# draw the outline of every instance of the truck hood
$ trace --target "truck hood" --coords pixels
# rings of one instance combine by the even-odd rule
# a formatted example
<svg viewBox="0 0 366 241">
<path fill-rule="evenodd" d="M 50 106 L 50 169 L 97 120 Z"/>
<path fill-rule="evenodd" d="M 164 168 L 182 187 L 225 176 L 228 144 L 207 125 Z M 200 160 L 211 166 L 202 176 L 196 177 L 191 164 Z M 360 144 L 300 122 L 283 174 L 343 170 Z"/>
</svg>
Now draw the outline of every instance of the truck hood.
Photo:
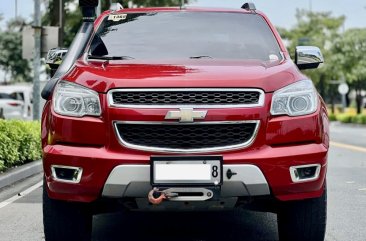
<svg viewBox="0 0 366 241">
<path fill-rule="evenodd" d="M 135 61 L 92 61 L 86 62 L 79 60 L 63 79 L 77 83 L 101 93 L 106 93 L 109 89 L 120 88 L 207 88 L 259 88 L 267 92 L 272 92 L 295 81 L 305 78 L 291 60 L 280 62 L 238 61 L 191 60 L 183 63 L 171 61 L 167 64 L 161 63 L 143 63 Z"/>
</svg>

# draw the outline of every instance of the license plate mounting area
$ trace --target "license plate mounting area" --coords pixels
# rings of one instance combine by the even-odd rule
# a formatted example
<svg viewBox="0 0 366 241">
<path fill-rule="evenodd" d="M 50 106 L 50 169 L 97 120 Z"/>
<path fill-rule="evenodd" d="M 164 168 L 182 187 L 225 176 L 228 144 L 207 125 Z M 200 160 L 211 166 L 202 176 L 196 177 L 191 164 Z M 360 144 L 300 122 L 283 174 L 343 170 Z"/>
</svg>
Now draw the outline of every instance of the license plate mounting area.
<svg viewBox="0 0 366 241">
<path fill-rule="evenodd" d="M 223 161 L 222 156 L 183 156 L 185 157 L 178 156 L 174 157 L 162 156 L 153 156 L 151 159 L 151 182 L 152 186 L 162 186 L 166 187 L 177 186 L 218 186 L 222 184 L 223 170 L 222 165 Z"/>
</svg>

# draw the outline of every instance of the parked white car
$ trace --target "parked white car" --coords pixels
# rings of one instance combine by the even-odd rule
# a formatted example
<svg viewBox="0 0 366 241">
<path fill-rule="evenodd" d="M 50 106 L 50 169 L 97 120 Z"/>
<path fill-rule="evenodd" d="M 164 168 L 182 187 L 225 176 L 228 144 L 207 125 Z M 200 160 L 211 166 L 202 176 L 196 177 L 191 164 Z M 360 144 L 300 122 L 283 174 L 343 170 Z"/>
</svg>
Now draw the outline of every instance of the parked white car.
<svg viewBox="0 0 366 241">
<path fill-rule="evenodd" d="M 20 114 L 16 114 L 14 109 L 10 111 L 14 114 L 9 115 L 15 117 L 8 117 L 8 118 L 5 116 L 6 119 L 11 119 L 9 118 L 16 119 L 32 120 L 32 113 L 33 109 L 32 102 L 32 85 L 22 84 L 22 85 L 0 86 L 0 93 L 5 97 L 1 98 L 2 99 L 6 99 L 5 96 L 6 97 L 14 102 L 11 102 L 15 105 L 14 101 L 18 101 L 18 103 L 22 103 L 22 107 L 21 112 Z M 9 109 L 7 105 L 6 104 L 3 108 L 7 107 L 7 109 Z M 19 109 L 16 110 L 19 111 Z M 5 114 L 5 109 L 4 112 Z M 6 110 L 9 111 L 11 110 Z"/>
<path fill-rule="evenodd" d="M 23 119 L 24 117 L 24 103 L 23 101 L 12 98 L 12 96 L 6 93 L 1 93 L 0 91 L 0 118 L 9 119 Z"/>
</svg>

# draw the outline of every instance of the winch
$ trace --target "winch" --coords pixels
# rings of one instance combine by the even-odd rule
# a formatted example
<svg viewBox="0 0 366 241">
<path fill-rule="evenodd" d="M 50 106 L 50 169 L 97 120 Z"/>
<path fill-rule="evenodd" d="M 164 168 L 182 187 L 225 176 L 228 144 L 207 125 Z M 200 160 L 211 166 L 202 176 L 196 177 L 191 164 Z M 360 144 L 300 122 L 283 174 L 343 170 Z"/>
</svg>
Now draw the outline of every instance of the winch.
<svg viewBox="0 0 366 241">
<path fill-rule="evenodd" d="M 214 195 L 213 191 L 206 188 L 183 187 L 169 188 L 163 190 L 159 190 L 161 189 L 155 187 L 149 192 L 148 196 L 149 202 L 155 205 L 157 205 L 161 204 L 164 200 L 175 201 L 205 201 L 211 199 Z"/>
</svg>

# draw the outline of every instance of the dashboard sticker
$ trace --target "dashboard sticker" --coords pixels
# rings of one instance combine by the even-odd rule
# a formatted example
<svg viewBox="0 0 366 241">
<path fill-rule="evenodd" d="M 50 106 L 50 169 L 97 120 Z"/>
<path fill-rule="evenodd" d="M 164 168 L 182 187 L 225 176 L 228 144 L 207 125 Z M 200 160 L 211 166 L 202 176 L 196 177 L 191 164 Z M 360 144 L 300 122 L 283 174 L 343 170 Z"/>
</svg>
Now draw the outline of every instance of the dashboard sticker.
<svg viewBox="0 0 366 241">
<path fill-rule="evenodd" d="M 108 16 L 108 20 L 114 21 L 118 21 L 125 20 L 127 18 L 127 14 L 113 14 Z"/>
</svg>

